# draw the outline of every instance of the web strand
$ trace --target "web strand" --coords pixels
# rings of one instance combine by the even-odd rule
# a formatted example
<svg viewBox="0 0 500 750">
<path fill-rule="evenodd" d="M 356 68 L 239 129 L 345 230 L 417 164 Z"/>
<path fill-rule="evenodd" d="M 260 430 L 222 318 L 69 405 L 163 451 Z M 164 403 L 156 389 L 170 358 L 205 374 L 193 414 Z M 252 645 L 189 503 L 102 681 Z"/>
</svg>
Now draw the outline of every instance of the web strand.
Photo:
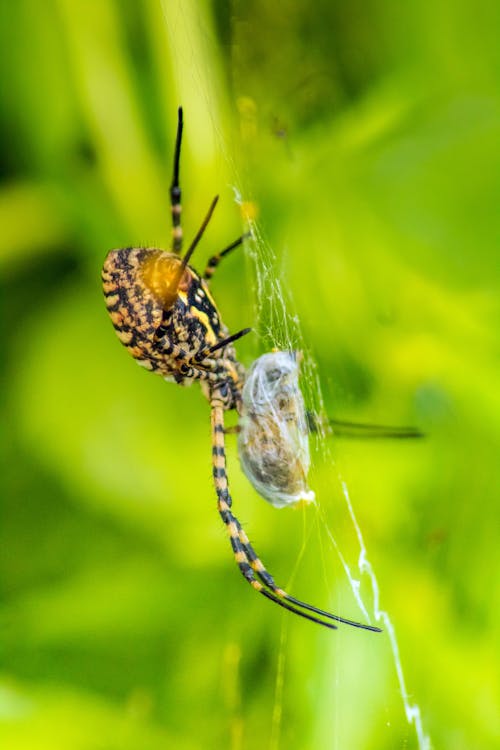
<svg viewBox="0 0 500 750">
<path fill-rule="evenodd" d="M 291 314 L 282 287 L 281 281 L 276 271 L 276 259 L 258 226 L 252 222 L 251 227 L 254 243 L 249 245 L 249 252 L 255 266 L 256 280 L 256 298 L 259 302 L 256 312 L 256 329 L 268 346 L 281 350 L 304 350 L 303 376 L 306 400 L 320 417 L 319 424 L 324 426 L 327 422 L 316 363 L 311 354 L 305 347 L 298 317 Z M 431 743 L 423 728 L 421 711 L 418 705 L 410 700 L 403 669 L 395 628 L 388 613 L 380 607 L 380 588 L 372 565 L 369 560 L 366 545 L 351 501 L 346 483 L 337 471 L 337 475 L 359 547 L 359 553 L 357 565 L 359 577 L 352 571 L 329 525 L 320 503 L 318 507 L 318 517 L 341 563 L 358 606 L 366 620 L 370 622 L 369 608 L 376 623 L 382 623 L 388 635 L 394 664 L 406 718 L 409 724 L 415 727 L 419 750 L 430 750 Z M 369 579 L 372 593 L 372 608 L 366 606 L 361 593 L 361 578 L 366 575 Z M 327 437 L 323 428 L 316 434 L 317 446 L 333 466 L 335 466 L 325 441 Z M 276 722 L 282 711 L 275 706 L 273 717 L 274 736 L 276 737 Z M 242 203 L 241 194 L 234 188 L 236 203 Z M 278 682 L 275 695 L 282 701 L 282 686 L 278 691 Z M 284 678 L 279 667 L 277 681 Z M 283 656 L 280 651 L 280 665 Z"/>
</svg>

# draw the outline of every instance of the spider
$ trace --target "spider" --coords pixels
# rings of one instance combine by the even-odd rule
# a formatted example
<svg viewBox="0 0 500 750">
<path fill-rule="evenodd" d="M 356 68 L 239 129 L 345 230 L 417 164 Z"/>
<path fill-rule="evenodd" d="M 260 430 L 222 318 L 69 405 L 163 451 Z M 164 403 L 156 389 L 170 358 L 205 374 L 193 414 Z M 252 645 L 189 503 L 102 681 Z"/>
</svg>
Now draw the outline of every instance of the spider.
<svg viewBox="0 0 500 750">
<path fill-rule="evenodd" d="M 258 556 L 233 511 L 226 468 L 224 412 L 230 409 L 242 414 L 242 391 L 245 379 L 245 369 L 237 360 L 233 343 L 252 329 L 245 328 L 231 336 L 223 323 L 209 289 L 209 281 L 220 262 L 231 251 L 243 243 L 244 235 L 210 258 L 203 274 L 198 274 L 189 261 L 214 211 L 219 196 L 214 198 L 199 230 L 185 254 L 181 256 L 183 237 L 181 222 L 181 194 L 179 174 L 183 121 L 183 108 L 179 108 L 170 197 L 172 221 L 172 250 L 167 252 L 157 248 L 131 247 L 109 251 L 104 263 L 102 277 L 106 306 L 119 339 L 140 365 L 168 380 L 186 386 L 197 380 L 210 404 L 213 474 L 219 514 L 227 530 L 236 562 L 242 575 L 255 590 L 278 605 L 302 617 L 331 629 L 337 628 L 333 621 L 372 631 L 381 631 L 376 627 L 348 620 L 298 600 L 279 587 Z"/>
</svg>

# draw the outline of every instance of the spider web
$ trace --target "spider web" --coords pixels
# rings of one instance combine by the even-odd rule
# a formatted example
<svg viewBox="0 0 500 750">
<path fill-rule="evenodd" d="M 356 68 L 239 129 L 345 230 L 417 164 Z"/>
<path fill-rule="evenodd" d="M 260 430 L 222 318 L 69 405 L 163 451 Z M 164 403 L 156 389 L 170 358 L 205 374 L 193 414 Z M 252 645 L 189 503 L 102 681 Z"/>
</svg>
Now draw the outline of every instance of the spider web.
<svg viewBox="0 0 500 750">
<path fill-rule="evenodd" d="M 285 294 L 282 282 L 276 271 L 277 259 L 257 224 L 251 222 L 253 242 L 249 244 L 249 253 L 255 265 L 256 273 L 256 297 L 259 301 L 256 310 L 257 329 L 263 340 L 274 348 L 282 350 L 301 349 L 305 354 L 302 374 L 306 399 L 309 408 L 320 417 L 318 423 L 320 427 L 316 439 L 316 446 L 331 466 L 340 484 L 343 496 L 358 544 L 359 552 L 356 572 L 351 569 L 328 523 L 320 502 L 318 506 L 318 513 L 327 535 L 339 558 L 356 601 L 366 620 L 371 621 L 370 612 L 377 623 L 381 623 L 388 635 L 407 722 L 415 727 L 419 750 L 430 750 L 430 740 L 424 731 L 420 707 L 411 700 L 407 687 L 395 628 L 388 612 L 382 609 L 380 601 L 380 588 L 363 536 L 346 483 L 334 461 L 327 440 L 328 436 L 322 426 L 327 422 L 317 365 L 311 352 L 305 345 L 298 316 L 291 312 L 293 305 L 290 294 Z M 284 651 L 286 643 L 286 634 L 282 633 L 276 689 L 278 695 L 283 691 Z M 361 577 L 368 577 L 371 590 L 371 604 L 366 604 L 361 594 Z M 275 725 L 281 720 L 281 708 L 278 701 L 274 714 Z M 240 204 L 242 199 L 239 190 L 235 188 L 235 201 Z M 296 567 L 303 553 L 303 548 L 298 556 Z M 273 746 L 278 748 L 278 740 Z"/>
<path fill-rule="evenodd" d="M 307 408 L 320 417 L 314 438 L 315 448 L 322 461 L 327 462 L 339 486 L 357 543 L 357 563 L 350 565 L 342 551 L 328 520 L 320 497 L 317 507 L 316 522 L 325 531 L 327 539 L 340 561 L 353 595 L 364 618 L 382 625 L 388 637 L 404 711 L 408 724 L 414 727 L 419 750 L 429 750 L 431 743 L 424 730 L 420 708 L 411 698 L 406 682 L 395 628 L 388 612 L 382 608 L 380 589 L 346 483 L 332 457 L 327 434 L 323 426 L 327 423 L 317 363 L 305 342 L 291 296 L 284 288 L 276 255 L 259 224 L 246 215 L 253 239 L 245 244 L 247 254 L 251 260 L 255 282 L 254 297 L 255 301 L 254 328 L 261 341 L 263 350 L 302 350 L 304 357 L 301 367 L 301 381 Z M 161 0 L 178 99 L 199 117 L 201 112 L 212 129 L 215 151 L 223 160 L 230 177 L 235 203 L 242 208 L 248 202 L 249 189 L 236 165 L 224 134 L 218 124 L 217 102 L 221 99 L 222 77 L 218 79 L 216 67 L 208 74 L 205 59 L 217 44 L 206 8 L 189 2 L 179 4 Z M 271 730 L 270 750 L 279 750 L 288 632 L 285 617 L 280 639 Z M 290 580 L 294 577 L 309 542 L 313 526 L 308 529 L 304 509 L 304 524 L 303 539 Z M 368 596 L 362 594 L 362 580 L 369 583 Z M 279 251 L 286 257 L 286 247 Z"/>
</svg>

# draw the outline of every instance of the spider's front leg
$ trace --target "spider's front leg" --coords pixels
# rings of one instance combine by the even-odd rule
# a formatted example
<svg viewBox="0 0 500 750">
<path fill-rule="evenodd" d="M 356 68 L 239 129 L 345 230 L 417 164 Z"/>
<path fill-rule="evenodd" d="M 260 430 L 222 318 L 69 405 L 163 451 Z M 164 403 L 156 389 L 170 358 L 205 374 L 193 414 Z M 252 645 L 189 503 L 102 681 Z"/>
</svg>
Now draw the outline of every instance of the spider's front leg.
<svg viewBox="0 0 500 750">
<path fill-rule="evenodd" d="M 223 258 L 227 256 L 231 251 L 241 245 L 244 240 L 252 236 L 250 232 L 247 232 L 221 251 L 211 257 L 207 264 L 203 274 L 203 280 L 209 281 L 215 273 L 216 269 Z"/>
<path fill-rule="evenodd" d="M 227 529 L 236 562 L 242 574 L 254 589 L 282 607 L 298 615 L 332 629 L 336 629 L 335 625 L 308 613 L 311 612 L 326 618 L 372 631 L 381 631 L 377 628 L 345 619 L 307 604 L 290 596 L 278 586 L 257 555 L 240 523 L 232 511 L 232 500 L 229 489 L 226 467 L 224 415 L 224 404 L 216 388 L 211 398 L 212 448 L 213 474 L 218 504 L 219 513 Z"/>
<path fill-rule="evenodd" d="M 212 402 L 212 396 L 216 392 L 225 410 L 236 409 L 240 414 L 241 402 L 241 391 L 245 376 L 244 367 L 237 361 L 232 343 L 250 332 L 252 328 L 245 328 L 232 335 L 225 337 L 210 347 L 202 347 L 189 362 L 202 383 L 203 390 L 208 400 Z"/>
</svg>

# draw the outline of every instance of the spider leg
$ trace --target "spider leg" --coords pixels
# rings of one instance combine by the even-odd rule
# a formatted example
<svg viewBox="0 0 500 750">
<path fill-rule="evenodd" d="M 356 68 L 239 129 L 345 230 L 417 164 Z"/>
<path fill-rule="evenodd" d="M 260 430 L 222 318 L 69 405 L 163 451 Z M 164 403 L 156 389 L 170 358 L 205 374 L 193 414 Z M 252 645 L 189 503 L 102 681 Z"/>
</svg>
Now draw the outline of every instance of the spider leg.
<svg viewBox="0 0 500 750">
<path fill-rule="evenodd" d="M 417 428 L 409 426 L 387 426 L 374 424 L 358 423 L 330 418 L 328 422 L 334 434 L 343 437 L 375 439 L 379 438 L 384 439 L 407 439 L 422 438 L 426 435 Z"/>
<path fill-rule="evenodd" d="M 221 358 L 218 359 L 205 356 L 215 349 L 219 349 L 248 332 L 250 328 L 235 334 L 214 347 L 203 350 L 202 355 L 203 359 L 199 362 L 199 354 L 194 356 L 188 352 L 184 345 L 173 343 L 168 337 L 162 342 L 162 335 L 157 333 L 157 344 L 164 356 L 173 360 L 182 378 L 191 377 L 196 370 L 199 380 L 207 380 L 215 384 L 220 381 L 221 373 L 228 371 L 230 363 L 225 359 Z"/>
<path fill-rule="evenodd" d="M 210 205 L 208 212 L 192 242 L 182 260 L 181 270 L 179 278 L 180 279 L 184 270 L 188 264 L 191 257 L 212 217 L 213 213 L 218 202 L 219 196 L 215 196 Z"/>
<path fill-rule="evenodd" d="M 232 501 L 229 490 L 226 468 L 225 445 L 225 433 L 222 401 L 212 397 L 211 405 L 213 474 L 218 504 L 219 513 L 227 529 L 236 562 L 243 576 L 254 589 L 282 607 L 304 618 L 334 630 L 336 626 L 307 612 L 340 622 L 369 630 L 378 631 L 381 629 L 358 623 L 336 616 L 307 604 L 290 596 L 275 584 L 273 577 L 267 571 L 253 549 L 240 523 L 231 511 Z"/>
<path fill-rule="evenodd" d="M 306 419 L 309 431 L 312 433 L 317 433 L 323 424 L 328 425 L 334 435 L 341 437 L 361 439 L 405 439 L 424 438 L 425 434 L 420 429 L 409 426 L 392 426 L 348 421 L 333 418 L 329 418 L 324 424 L 319 416 L 310 411 L 306 411 Z"/>
<path fill-rule="evenodd" d="M 229 426 L 224 428 L 224 431 L 225 435 L 232 434 L 238 434 L 241 430 L 241 429 L 240 425 L 232 425 L 234 426 Z"/>
<path fill-rule="evenodd" d="M 242 244 L 244 240 L 251 236 L 251 233 L 247 232 L 221 251 L 211 257 L 208 261 L 202 277 L 206 280 L 210 280 L 214 273 L 222 258 L 229 254 L 234 249 Z"/>
<path fill-rule="evenodd" d="M 323 610 L 314 606 L 301 601 L 290 595 L 284 590 L 277 586 L 272 575 L 266 569 L 253 548 L 245 532 L 236 518 L 235 520 L 239 528 L 239 536 L 248 559 L 252 568 L 263 583 L 277 595 L 294 605 L 328 618 L 344 624 L 375 632 L 383 632 L 380 628 L 350 620 Z"/>
<path fill-rule="evenodd" d="M 274 593 L 266 589 L 262 583 L 256 578 L 239 535 L 240 524 L 231 511 L 232 500 L 229 493 L 225 462 L 223 411 L 222 405 L 212 403 L 212 412 L 213 456 L 213 472 L 218 501 L 218 507 L 219 513 L 227 529 L 236 562 L 243 576 L 254 589 L 282 607 L 306 619 L 332 629 L 337 629 L 335 625 L 308 614 L 281 599 Z"/>
<path fill-rule="evenodd" d="M 205 360 L 209 363 L 208 355 L 212 354 L 216 351 L 225 347 L 251 332 L 251 328 L 247 327 L 223 339 L 214 345 L 200 350 L 194 357 L 194 361 L 199 363 Z"/>
<path fill-rule="evenodd" d="M 170 196 L 172 223 L 173 251 L 179 255 L 182 249 L 183 235 L 181 221 L 181 191 L 179 181 L 179 171 L 183 124 L 183 110 L 179 106 L 178 113 L 178 120 L 176 140 L 174 155 L 173 173 L 172 182 L 170 188 Z"/>
</svg>

